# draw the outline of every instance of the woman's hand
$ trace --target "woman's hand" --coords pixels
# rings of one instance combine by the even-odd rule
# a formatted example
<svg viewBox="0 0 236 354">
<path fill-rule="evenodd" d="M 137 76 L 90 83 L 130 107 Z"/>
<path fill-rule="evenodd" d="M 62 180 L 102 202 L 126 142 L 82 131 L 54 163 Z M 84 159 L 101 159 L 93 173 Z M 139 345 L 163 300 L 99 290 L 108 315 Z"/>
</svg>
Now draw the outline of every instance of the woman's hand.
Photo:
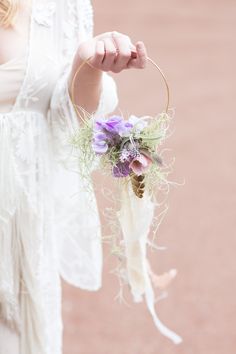
<svg viewBox="0 0 236 354">
<path fill-rule="evenodd" d="M 146 49 L 144 43 L 140 41 L 133 45 L 129 37 L 128 36 L 118 32 L 106 32 L 95 37 L 87 41 L 82 43 L 78 49 L 78 56 L 83 60 L 91 58 L 88 63 L 94 68 L 105 72 L 110 71 L 114 73 L 118 73 L 125 69 L 135 68 L 140 69 L 145 68 L 147 60 L 147 54 Z"/>
<path fill-rule="evenodd" d="M 74 93 L 74 103 L 79 107 L 83 107 L 87 112 L 91 113 L 95 111 L 98 105 L 102 87 L 102 72 L 109 72 L 118 73 L 123 70 L 132 68 L 141 69 L 145 68 L 147 60 L 147 54 L 145 45 L 140 41 L 133 45 L 129 37 L 121 33 L 115 32 L 106 32 L 95 37 L 80 44 L 77 51 L 74 59 L 70 76 L 68 81 L 70 97 L 72 97 L 72 89 Z M 87 61 L 87 64 L 82 66 L 79 73 L 74 81 L 73 80 L 78 68 L 83 61 Z"/>
</svg>

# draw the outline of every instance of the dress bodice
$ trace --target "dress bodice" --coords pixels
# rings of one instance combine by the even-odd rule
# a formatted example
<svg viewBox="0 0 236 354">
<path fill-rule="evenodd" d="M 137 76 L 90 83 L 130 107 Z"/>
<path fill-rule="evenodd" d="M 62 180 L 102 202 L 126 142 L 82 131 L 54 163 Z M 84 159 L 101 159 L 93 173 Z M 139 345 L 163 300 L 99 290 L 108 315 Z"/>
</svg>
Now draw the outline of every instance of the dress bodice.
<svg viewBox="0 0 236 354">
<path fill-rule="evenodd" d="M 25 72 L 27 59 L 27 54 L 20 56 L 9 61 L 1 65 L 0 66 L 0 80 L 1 84 L 0 89 L 0 112 L 2 113 L 10 111 L 15 102 L 18 95 L 25 76 Z"/>
</svg>

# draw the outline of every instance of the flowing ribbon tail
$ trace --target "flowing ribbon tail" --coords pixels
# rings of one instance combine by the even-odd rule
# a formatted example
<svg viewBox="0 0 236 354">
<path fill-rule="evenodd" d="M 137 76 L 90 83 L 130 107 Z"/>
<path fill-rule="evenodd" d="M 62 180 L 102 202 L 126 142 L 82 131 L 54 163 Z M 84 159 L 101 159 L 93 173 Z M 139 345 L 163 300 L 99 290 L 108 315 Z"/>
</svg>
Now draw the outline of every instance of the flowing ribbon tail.
<svg viewBox="0 0 236 354">
<path fill-rule="evenodd" d="M 151 200 L 151 197 L 145 192 L 142 199 L 135 196 L 129 183 L 124 183 L 121 188 L 121 208 L 117 215 L 122 229 L 125 245 L 127 274 L 129 285 L 133 296 L 134 302 L 141 302 L 145 295 L 146 304 L 156 326 L 162 335 L 166 336 L 176 344 L 182 343 L 182 338 L 178 335 L 166 327 L 158 318 L 155 309 L 155 296 L 149 276 L 150 272 L 150 266 L 147 259 L 146 252 L 148 235 L 153 218 L 155 205 Z"/>
<path fill-rule="evenodd" d="M 159 330 L 161 334 L 165 336 L 171 340 L 176 344 L 180 344 L 182 342 L 182 338 L 177 334 L 165 326 L 160 320 L 157 316 L 155 309 L 155 299 L 153 289 L 150 280 L 148 279 L 147 281 L 145 293 L 145 297 L 147 306 L 151 315 L 156 326 Z"/>
</svg>

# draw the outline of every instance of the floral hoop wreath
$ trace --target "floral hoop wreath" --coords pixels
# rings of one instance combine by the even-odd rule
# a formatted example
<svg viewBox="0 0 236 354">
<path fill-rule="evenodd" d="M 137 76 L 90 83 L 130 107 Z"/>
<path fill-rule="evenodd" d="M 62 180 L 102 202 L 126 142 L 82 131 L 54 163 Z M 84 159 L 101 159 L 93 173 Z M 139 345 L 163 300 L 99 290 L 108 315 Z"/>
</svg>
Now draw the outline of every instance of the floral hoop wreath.
<svg viewBox="0 0 236 354">
<path fill-rule="evenodd" d="M 157 316 L 155 309 L 155 303 L 161 298 L 165 297 L 166 292 L 156 299 L 152 285 L 162 290 L 166 288 L 177 273 L 175 268 L 161 275 L 156 275 L 152 270 L 146 255 L 146 249 L 147 245 L 158 249 L 149 238 L 150 231 L 155 219 L 154 212 L 155 206 L 161 204 L 156 202 L 155 195 L 155 190 L 164 190 L 169 184 L 166 178 L 169 172 L 165 167 L 158 151 L 166 136 L 170 119 L 169 113 L 170 91 L 166 77 L 158 65 L 151 58 L 147 59 L 160 73 L 164 82 L 166 91 L 166 106 L 164 111 L 155 117 L 146 116 L 138 117 L 132 115 L 126 120 L 123 116 L 115 115 L 108 117 L 96 117 L 75 104 L 75 81 L 81 69 L 92 57 L 82 62 L 75 73 L 72 83 L 72 102 L 77 113 L 84 124 L 71 138 L 70 142 L 79 152 L 79 169 L 85 185 L 89 186 L 91 167 L 95 165 L 98 169 L 112 175 L 115 180 L 119 182 L 120 200 L 119 210 L 115 212 L 121 229 L 121 236 L 113 235 L 112 242 L 113 247 L 111 253 L 117 255 L 120 263 L 116 271 L 121 281 L 128 285 L 133 297 L 134 302 L 142 302 L 144 296 L 146 304 L 156 326 L 161 333 L 177 344 L 182 343 L 182 338 L 164 325 Z"/>
</svg>

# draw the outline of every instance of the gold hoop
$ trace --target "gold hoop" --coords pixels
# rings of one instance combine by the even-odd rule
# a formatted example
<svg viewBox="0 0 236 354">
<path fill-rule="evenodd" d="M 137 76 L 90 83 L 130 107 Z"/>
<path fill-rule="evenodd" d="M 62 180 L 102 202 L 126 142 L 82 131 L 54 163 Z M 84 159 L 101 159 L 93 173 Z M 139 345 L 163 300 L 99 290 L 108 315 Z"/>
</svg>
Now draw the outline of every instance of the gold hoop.
<svg viewBox="0 0 236 354">
<path fill-rule="evenodd" d="M 72 103 L 78 115 L 82 121 L 83 121 L 86 125 L 87 123 L 84 118 L 82 118 L 77 106 L 75 103 L 75 81 L 79 73 L 83 66 L 87 63 L 90 65 L 88 62 L 92 57 L 92 56 L 82 62 L 77 69 L 75 74 L 73 78 L 71 86 L 72 86 L 71 92 L 72 98 L 71 96 L 72 102 Z M 155 63 L 155 61 L 148 57 L 147 60 L 158 70 L 161 75 L 165 85 L 166 93 L 166 104 L 164 112 L 167 113 L 168 113 L 170 101 L 170 91 L 168 83 L 166 78 L 163 72 L 159 66 Z"/>
</svg>

